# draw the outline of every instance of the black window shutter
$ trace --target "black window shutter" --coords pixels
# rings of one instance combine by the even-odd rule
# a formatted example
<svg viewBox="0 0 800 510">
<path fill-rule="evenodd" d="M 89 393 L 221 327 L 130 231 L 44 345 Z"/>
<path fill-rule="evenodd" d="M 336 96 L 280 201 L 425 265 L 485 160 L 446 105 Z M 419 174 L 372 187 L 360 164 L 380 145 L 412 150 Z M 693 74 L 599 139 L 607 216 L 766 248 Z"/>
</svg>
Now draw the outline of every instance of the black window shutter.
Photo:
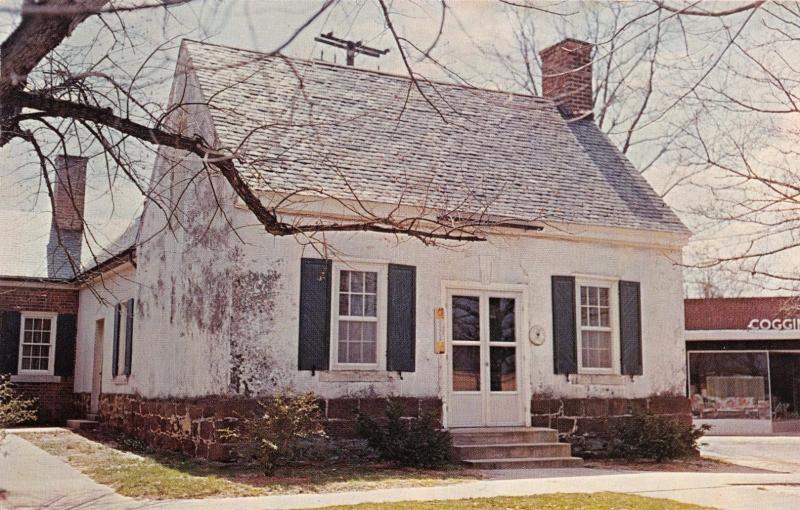
<svg viewBox="0 0 800 510">
<path fill-rule="evenodd" d="M 21 316 L 20 312 L 14 311 L 2 311 L 0 314 L 0 374 L 16 374 L 19 362 L 19 353 Z"/>
<path fill-rule="evenodd" d="M 412 266 L 390 264 L 388 268 L 387 349 L 387 370 L 411 372 L 415 372 L 415 336 L 416 328 L 415 324 L 416 300 L 416 268 Z"/>
<path fill-rule="evenodd" d="M 298 370 L 327 370 L 329 366 L 330 340 L 331 288 L 332 264 L 330 260 L 303 258 L 301 262 L 301 271 L 300 294 Z"/>
<path fill-rule="evenodd" d="M 643 374 L 641 327 L 641 303 L 640 282 L 620 281 L 619 286 L 621 365 L 621 373 L 628 375 L 639 375 Z"/>
<path fill-rule="evenodd" d="M 126 324 L 125 347 L 125 353 L 123 374 L 127 375 L 131 375 L 132 353 L 132 340 L 134 316 L 134 299 L 132 298 L 126 302 Z"/>
<path fill-rule="evenodd" d="M 74 370 L 76 343 L 76 315 L 72 314 L 59 314 L 56 321 L 55 361 L 54 364 L 54 375 L 68 377 L 73 375 Z"/>
<path fill-rule="evenodd" d="M 554 372 L 564 374 L 577 373 L 577 340 L 576 323 L 575 278 L 570 276 L 558 276 L 554 275 L 551 280 L 552 284 L 553 341 L 554 357 Z"/>
<path fill-rule="evenodd" d="M 119 372 L 119 343 L 120 337 L 121 315 L 121 304 L 119 303 L 115 306 L 114 315 L 113 337 L 112 348 L 112 377 L 116 377 Z"/>
</svg>

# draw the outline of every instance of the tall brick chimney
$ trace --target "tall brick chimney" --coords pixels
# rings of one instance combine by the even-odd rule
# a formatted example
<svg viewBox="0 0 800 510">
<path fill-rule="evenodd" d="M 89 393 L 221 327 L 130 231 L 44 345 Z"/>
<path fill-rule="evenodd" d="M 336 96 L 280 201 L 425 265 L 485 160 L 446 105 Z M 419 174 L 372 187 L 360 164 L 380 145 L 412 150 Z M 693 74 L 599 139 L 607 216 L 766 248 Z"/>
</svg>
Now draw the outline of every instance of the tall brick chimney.
<svg viewBox="0 0 800 510">
<path fill-rule="evenodd" d="M 56 180 L 54 188 L 54 211 L 55 227 L 63 231 L 82 231 L 85 199 L 86 172 L 87 158 L 83 157 L 58 155 L 56 159 Z"/>
<path fill-rule="evenodd" d="M 592 65 L 591 60 L 592 44 L 574 39 L 566 39 L 540 51 L 542 71 L 542 95 L 554 100 L 564 116 L 571 119 L 580 118 L 586 118 L 591 119 L 593 115 L 592 102 Z"/>
</svg>

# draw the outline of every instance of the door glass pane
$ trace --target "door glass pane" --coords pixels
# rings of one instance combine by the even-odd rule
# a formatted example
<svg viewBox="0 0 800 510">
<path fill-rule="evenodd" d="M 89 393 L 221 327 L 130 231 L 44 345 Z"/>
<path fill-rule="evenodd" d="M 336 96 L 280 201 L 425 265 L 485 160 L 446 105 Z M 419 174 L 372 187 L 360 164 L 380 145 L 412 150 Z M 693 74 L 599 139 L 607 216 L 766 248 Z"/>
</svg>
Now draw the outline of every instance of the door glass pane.
<svg viewBox="0 0 800 510">
<path fill-rule="evenodd" d="M 480 391 L 480 346 L 453 346 L 453 391 Z"/>
<path fill-rule="evenodd" d="M 690 389 L 692 412 L 696 418 L 713 419 L 755 419 L 770 420 L 770 412 L 768 370 L 766 353 L 740 352 L 719 353 L 701 352 L 691 352 L 689 356 Z"/>
<path fill-rule="evenodd" d="M 512 298 L 489 298 L 490 325 L 490 342 L 515 342 L 515 300 Z"/>
<path fill-rule="evenodd" d="M 516 391 L 517 387 L 516 380 L 516 347 L 500 347 L 492 346 L 490 349 L 490 387 L 491 391 Z"/>
<path fill-rule="evenodd" d="M 471 296 L 452 296 L 452 322 L 453 340 L 468 341 L 479 341 L 480 337 L 479 302 L 479 298 Z"/>
</svg>

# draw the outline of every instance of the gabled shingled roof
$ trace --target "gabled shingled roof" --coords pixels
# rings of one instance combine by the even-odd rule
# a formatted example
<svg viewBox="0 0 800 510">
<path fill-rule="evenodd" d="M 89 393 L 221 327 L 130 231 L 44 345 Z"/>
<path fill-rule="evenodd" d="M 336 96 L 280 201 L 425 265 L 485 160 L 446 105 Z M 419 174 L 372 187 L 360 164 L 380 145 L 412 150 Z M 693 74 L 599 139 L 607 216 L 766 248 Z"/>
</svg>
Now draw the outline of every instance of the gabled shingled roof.
<svg viewBox="0 0 800 510">
<path fill-rule="evenodd" d="M 591 121 L 566 122 L 550 99 L 446 84 L 422 84 L 422 89 L 434 109 L 405 77 L 316 62 L 265 56 L 260 53 L 188 41 L 183 43 L 209 108 L 222 147 L 241 147 L 240 171 L 255 190 L 287 192 L 313 190 L 348 199 L 354 191 L 361 200 L 433 206 L 525 220 L 538 220 L 652 230 L 688 234 L 686 227 Z"/>
</svg>

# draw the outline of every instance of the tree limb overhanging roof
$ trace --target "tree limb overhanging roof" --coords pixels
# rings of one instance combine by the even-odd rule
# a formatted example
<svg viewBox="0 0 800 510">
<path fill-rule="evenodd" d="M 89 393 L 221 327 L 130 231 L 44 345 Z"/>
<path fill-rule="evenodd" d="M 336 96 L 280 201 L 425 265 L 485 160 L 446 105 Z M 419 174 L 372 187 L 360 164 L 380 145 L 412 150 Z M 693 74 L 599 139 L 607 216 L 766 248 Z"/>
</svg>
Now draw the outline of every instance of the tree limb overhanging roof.
<svg viewBox="0 0 800 510">
<path fill-rule="evenodd" d="M 546 98 L 418 80 L 423 96 L 407 77 L 318 62 L 271 56 L 261 53 L 185 40 L 183 46 L 209 108 L 221 147 L 237 151 L 237 168 L 252 189 L 263 192 L 293 193 L 303 191 L 341 198 L 416 205 L 532 221 L 537 220 L 688 234 L 687 228 L 592 121 L 565 121 L 552 101 Z"/>
</svg>

